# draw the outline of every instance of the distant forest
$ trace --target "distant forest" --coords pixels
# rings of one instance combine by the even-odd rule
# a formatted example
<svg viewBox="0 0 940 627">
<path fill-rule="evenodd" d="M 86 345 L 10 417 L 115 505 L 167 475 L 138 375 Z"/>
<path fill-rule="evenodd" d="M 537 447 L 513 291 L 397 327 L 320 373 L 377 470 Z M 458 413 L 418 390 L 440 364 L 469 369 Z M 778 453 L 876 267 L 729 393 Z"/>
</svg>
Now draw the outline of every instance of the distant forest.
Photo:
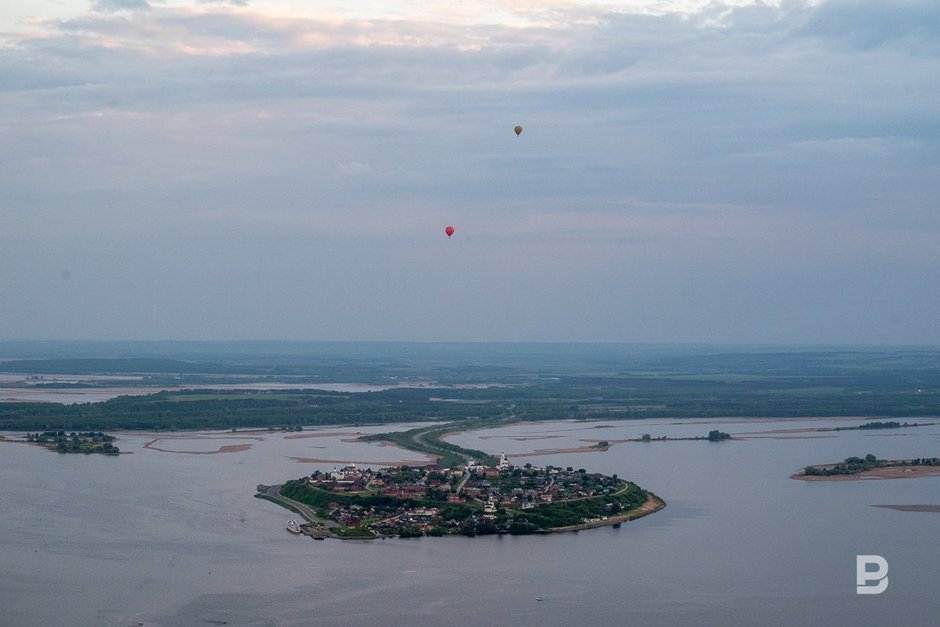
<svg viewBox="0 0 940 627">
<path fill-rule="evenodd" d="M 940 349 L 758 351 L 616 345 L 310 344 L 204 344 L 144 343 L 137 356 L 124 356 L 138 345 L 132 342 L 110 352 L 96 344 L 93 357 L 81 352 L 82 344 L 67 344 L 64 353 L 56 353 L 53 345 L 0 344 L 0 371 L 48 375 L 106 374 L 139 376 L 134 385 L 185 385 L 244 382 L 419 384 L 424 387 L 398 387 L 379 392 L 275 391 L 207 391 L 160 392 L 149 396 L 121 397 L 98 403 L 67 405 L 14 402 L 0 403 L 0 430 L 76 430 L 232 428 L 495 419 L 526 420 L 745 417 L 830 416 L 909 417 L 940 415 Z"/>
</svg>

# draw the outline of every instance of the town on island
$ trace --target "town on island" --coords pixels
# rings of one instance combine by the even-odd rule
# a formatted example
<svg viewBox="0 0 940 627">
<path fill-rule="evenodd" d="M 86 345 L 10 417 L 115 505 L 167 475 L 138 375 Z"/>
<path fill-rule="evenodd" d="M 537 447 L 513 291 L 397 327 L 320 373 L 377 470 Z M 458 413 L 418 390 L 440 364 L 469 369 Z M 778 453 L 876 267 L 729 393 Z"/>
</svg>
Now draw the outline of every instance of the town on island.
<svg viewBox="0 0 940 627">
<path fill-rule="evenodd" d="M 576 530 L 605 525 L 616 525 L 657 511 L 666 505 L 660 498 L 632 483 L 619 478 L 568 467 L 513 465 L 504 452 L 496 465 L 489 466 L 472 458 L 459 467 L 444 467 L 437 465 L 389 467 L 375 470 L 350 464 L 329 472 L 317 471 L 306 477 L 277 486 L 259 485 L 256 496 L 270 500 L 300 514 L 308 522 L 300 525 L 293 521 L 289 530 L 319 539 L 327 537 L 361 539 L 450 535 L 525 534 Z"/>
</svg>

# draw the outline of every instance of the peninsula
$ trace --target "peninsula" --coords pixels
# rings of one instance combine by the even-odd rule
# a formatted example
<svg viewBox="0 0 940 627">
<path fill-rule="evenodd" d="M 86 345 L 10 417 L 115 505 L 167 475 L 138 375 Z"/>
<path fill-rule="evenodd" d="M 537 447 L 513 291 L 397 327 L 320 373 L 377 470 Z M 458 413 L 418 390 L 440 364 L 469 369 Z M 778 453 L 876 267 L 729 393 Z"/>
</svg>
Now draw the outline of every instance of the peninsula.
<svg viewBox="0 0 940 627">
<path fill-rule="evenodd" d="M 934 457 L 915 458 L 906 460 L 888 460 L 878 459 L 874 454 L 868 454 L 863 457 L 854 456 L 844 459 L 841 463 L 810 466 L 805 467 L 801 473 L 791 475 L 792 479 L 809 480 L 839 480 L 860 478 L 869 479 L 910 478 L 931 475 L 940 475 L 940 458 Z"/>
<path fill-rule="evenodd" d="M 118 447 L 113 444 L 117 437 L 101 432 L 72 432 L 67 434 L 64 430 L 57 431 L 46 431 L 39 433 L 27 433 L 26 442 L 39 445 L 51 450 L 61 453 L 69 453 L 118 455 L 120 452 Z"/>
<path fill-rule="evenodd" d="M 274 501 L 299 513 L 307 519 L 304 531 L 314 537 L 363 538 L 438 536 L 448 535 L 525 534 L 578 530 L 604 525 L 614 525 L 658 511 L 666 504 L 653 494 L 620 478 L 568 467 L 512 465 L 504 453 L 495 466 L 488 466 L 471 459 L 461 467 L 422 466 L 416 467 L 403 466 L 371 470 L 350 465 L 325 473 L 320 471 L 277 487 L 260 486 L 257 496 Z"/>
</svg>

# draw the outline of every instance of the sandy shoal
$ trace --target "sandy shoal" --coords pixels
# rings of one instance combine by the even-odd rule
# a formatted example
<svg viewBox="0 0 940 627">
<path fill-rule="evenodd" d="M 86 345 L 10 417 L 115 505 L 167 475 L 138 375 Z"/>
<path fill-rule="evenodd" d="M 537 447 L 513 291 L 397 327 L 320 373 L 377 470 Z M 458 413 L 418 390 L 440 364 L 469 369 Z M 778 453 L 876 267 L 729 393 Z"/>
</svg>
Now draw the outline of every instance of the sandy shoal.
<svg viewBox="0 0 940 627">
<path fill-rule="evenodd" d="M 897 510 L 898 511 L 921 512 L 927 512 L 940 513 L 940 504 L 909 504 L 899 505 L 880 504 L 872 506 L 875 507 Z"/>
<path fill-rule="evenodd" d="M 889 479 L 917 478 L 931 476 L 940 476 L 940 466 L 893 466 L 884 468 L 878 468 L 851 475 L 817 476 L 808 476 L 801 474 L 793 474 L 790 478 L 807 481 L 843 481 Z"/>
</svg>

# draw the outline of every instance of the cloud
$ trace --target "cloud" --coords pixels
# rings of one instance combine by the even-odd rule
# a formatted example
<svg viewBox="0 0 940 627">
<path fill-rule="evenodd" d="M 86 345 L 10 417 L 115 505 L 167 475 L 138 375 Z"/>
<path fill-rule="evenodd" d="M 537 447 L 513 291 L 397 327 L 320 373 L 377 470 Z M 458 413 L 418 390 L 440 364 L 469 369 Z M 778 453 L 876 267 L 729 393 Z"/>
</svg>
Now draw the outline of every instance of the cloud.
<svg viewBox="0 0 940 627">
<path fill-rule="evenodd" d="M 150 10 L 153 6 L 146 0 L 94 0 L 92 4 L 93 10 L 98 12 L 107 13 L 121 11 L 141 11 Z"/>
<path fill-rule="evenodd" d="M 625 179 L 637 182 L 641 194 L 684 203 L 704 184 L 744 203 L 756 203 L 747 183 L 733 185 L 743 159 L 755 170 L 770 155 L 788 153 L 824 163 L 831 150 L 805 150 L 814 145 L 853 147 L 930 134 L 936 126 L 937 81 L 922 80 L 938 68 L 930 55 L 911 58 L 911 50 L 883 49 L 861 56 L 818 34 L 830 8 L 798 5 L 793 10 L 769 6 L 734 9 L 720 27 L 674 14 L 656 16 L 613 12 L 592 14 L 595 20 L 561 28 L 451 25 L 425 22 L 292 19 L 251 11 L 158 9 L 123 15 L 100 14 L 49 24 L 46 37 L 23 40 L 0 60 L 6 78 L 0 85 L 14 111 L 53 116 L 57 124 L 79 129 L 86 119 L 116 131 L 127 123 L 185 128 L 191 118 L 218 112 L 221 117 L 204 126 L 219 143 L 228 143 L 251 125 L 271 132 L 262 145 L 296 147 L 290 136 L 299 132 L 335 148 L 345 164 L 368 164 L 377 172 L 417 172 L 434 167 L 445 175 L 428 180 L 405 174 L 403 182 L 442 196 L 448 188 L 480 198 L 498 194 L 478 184 L 489 177 L 513 173 L 504 188 L 520 194 L 529 186 L 570 197 L 616 194 Z M 478 139 L 495 117 L 505 115 L 529 129 L 519 146 L 539 145 L 543 153 L 529 156 L 524 170 L 517 159 L 486 148 Z M 381 163 L 387 150 L 398 150 L 393 133 L 417 139 L 432 152 L 456 141 L 469 150 L 444 161 L 440 153 L 412 151 L 408 158 Z M 935 159 L 936 143 L 927 141 L 917 149 L 921 160 Z M 371 141 L 378 161 L 348 148 Z M 565 150 L 537 144 L 547 131 Z M 891 154 L 901 160 L 908 153 L 903 140 Z M 369 178 L 375 184 L 388 184 L 382 176 Z M 586 17 L 587 7 L 573 8 Z M 801 168 L 796 158 L 787 167 Z M 348 167 L 329 171 L 348 174 Z"/>
<path fill-rule="evenodd" d="M 234 6 L 245 7 L 249 6 L 249 0 L 197 0 L 199 4 L 203 5 L 218 4 L 226 4 Z"/>
<path fill-rule="evenodd" d="M 149 11 L 95 11 L 70 19 L 33 21 L 0 50 L 0 183 L 4 186 L 2 250 L 30 241 L 37 250 L 63 244 L 116 276 L 124 269 L 185 302 L 199 290 L 179 286 L 160 267 L 184 277 L 188 264 L 172 260 L 181 246 L 193 268 L 210 267 L 219 292 L 238 293 L 236 282 L 226 278 L 250 273 L 284 311 L 295 305 L 280 298 L 306 279 L 301 271 L 278 275 L 280 258 L 293 267 L 314 268 L 338 310 L 363 303 L 349 301 L 348 285 L 368 285 L 388 291 L 392 284 L 420 304 L 416 284 L 437 283 L 450 271 L 462 284 L 501 286 L 508 299 L 515 288 L 534 302 L 551 303 L 552 329 L 563 328 L 570 313 L 559 298 L 559 284 L 576 293 L 580 302 L 626 307 L 618 295 L 644 291 L 651 305 L 682 301 L 682 290 L 700 290 L 704 305 L 723 311 L 696 285 L 712 286 L 731 303 L 736 290 L 721 282 L 730 268 L 748 285 L 801 285 L 803 276 L 824 276 L 835 258 L 847 280 L 877 291 L 890 285 L 850 273 L 883 262 L 886 277 L 913 259 L 928 268 L 930 252 L 940 246 L 940 61 L 933 48 L 934 9 L 926 3 L 477 3 L 446 20 L 434 4 L 420 18 L 274 13 L 220 2 L 187 8 L 154 4 Z M 454 316 L 464 307 L 480 319 L 500 320 L 499 302 L 490 310 L 454 293 Z M 461 320 L 476 338 L 493 337 L 469 313 Z M 446 223 L 459 232 L 448 248 L 435 248 Z M 47 273 L 81 266 L 66 258 L 50 259 Z M 392 290 L 387 297 L 406 320 L 410 309 Z M 608 319 L 593 319 L 599 334 L 617 335 Z M 827 286 L 821 278 L 804 301 L 818 300 Z M 324 325 L 354 336 L 340 317 Z M 504 21 L 480 23 L 481 16 L 509 15 Z M 930 293 L 911 296 L 940 306 Z M 765 311 L 785 331 L 789 322 Z M 527 129 L 520 138 L 511 129 L 518 123 Z"/>
<path fill-rule="evenodd" d="M 929 52 L 935 55 L 940 53 L 940 4 L 931 0 L 828 0 L 814 11 L 802 30 L 805 34 L 861 50 L 869 50 L 888 45 L 907 48 L 915 52 Z"/>
</svg>

